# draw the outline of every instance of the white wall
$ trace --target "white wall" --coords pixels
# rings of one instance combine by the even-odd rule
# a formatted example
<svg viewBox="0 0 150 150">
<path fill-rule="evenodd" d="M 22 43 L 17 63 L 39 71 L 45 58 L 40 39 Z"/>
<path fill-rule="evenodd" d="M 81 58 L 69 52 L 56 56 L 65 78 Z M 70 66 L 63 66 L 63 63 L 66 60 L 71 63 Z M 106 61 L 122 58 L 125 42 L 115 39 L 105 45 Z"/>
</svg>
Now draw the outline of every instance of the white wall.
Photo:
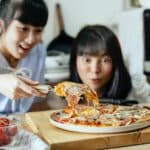
<svg viewBox="0 0 150 150">
<path fill-rule="evenodd" d="M 55 6 L 56 2 L 60 3 L 61 5 L 63 18 L 64 20 L 65 30 L 68 34 L 72 36 L 76 36 L 77 33 L 81 28 L 82 27 L 87 24 L 105 24 L 110 25 L 113 20 L 113 17 L 117 14 L 121 12 L 126 6 L 128 2 L 128 0 L 44 0 L 47 2 L 49 9 L 49 20 L 44 33 L 43 38 L 44 42 L 46 45 L 55 37 L 59 34 L 58 24 L 56 18 Z"/>
<path fill-rule="evenodd" d="M 126 36 L 124 35 L 128 35 L 128 31 L 127 27 L 128 25 L 128 28 L 134 19 L 130 19 L 129 23 L 122 20 L 122 24 L 121 28 L 123 28 L 119 31 L 117 26 L 113 26 L 116 21 L 117 16 L 128 9 L 128 11 L 131 7 L 130 5 L 132 1 L 133 0 L 44 0 L 47 2 L 49 9 L 49 14 L 50 12 L 49 19 L 48 24 L 47 24 L 43 38 L 44 38 L 44 42 L 46 45 L 55 37 L 59 34 L 59 31 L 55 8 L 56 1 L 57 2 L 61 4 L 62 11 L 62 15 L 64 20 L 65 30 L 68 34 L 74 37 L 78 32 L 81 28 L 87 24 L 104 24 L 109 26 L 110 27 L 119 34 L 118 34 L 122 45 L 123 53 L 126 63 L 130 66 L 129 70 L 131 71 L 129 72 L 143 72 L 143 50 L 139 49 L 138 45 L 136 41 L 143 39 L 141 38 L 139 39 L 133 37 L 134 40 L 132 40 L 131 36 Z M 134 54 L 136 49 L 137 46 L 140 52 L 137 52 L 136 55 Z M 139 64 L 138 62 L 138 66 L 136 62 L 138 58 Z M 124 33 L 124 30 L 122 29 L 127 29 Z M 123 41 L 129 41 L 127 42 L 121 42 Z M 132 49 L 130 48 L 132 45 Z M 137 65 L 138 67 L 135 66 Z"/>
</svg>

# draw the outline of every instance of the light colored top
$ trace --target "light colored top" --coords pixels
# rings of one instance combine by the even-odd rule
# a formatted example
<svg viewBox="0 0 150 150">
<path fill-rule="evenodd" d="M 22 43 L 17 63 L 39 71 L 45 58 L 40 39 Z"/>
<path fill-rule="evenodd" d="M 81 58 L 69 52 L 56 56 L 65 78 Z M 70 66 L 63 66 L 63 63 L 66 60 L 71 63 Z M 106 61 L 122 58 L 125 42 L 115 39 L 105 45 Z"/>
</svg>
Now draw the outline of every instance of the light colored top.
<svg viewBox="0 0 150 150">
<path fill-rule="evenodd" d="M 46 49 L 42 44 L 38 44 L 33 48 L 29 54 L 29 55 L 24 58 L 20 60 L 17 66 L 17 69 L 22 68 L 26 68 L 30 70 L 31 70 L 32 74 L 30 79 L 35 80 L 33 81 L 38 81 L 42 83 L 44 82 L 44 75 L 45 65 Z M 0 95 L 0 113 L 23 113 L 28 111 L 33 103 L 35 99 L 35 97 L 33 96 L 29 98 L 23 98 L 19 100 L 11 100 L 7 97 L 1 94 Z M 0 67 L 10 67 L 7 61 L 4 56 L 0 53 Z"/>
<path fill-rule="evenodd" d="M 145 103 L 150 102 L 150 85 L 147 81 L 146 76 L 144 74 L 140 74 L 136 73 L 137 74 L 132 74 L 131 77 L 132 85 L 132 89 L 127 98 L 127 99 L 131 99 L 138 100 L 139 103 Z"/>
</svg>

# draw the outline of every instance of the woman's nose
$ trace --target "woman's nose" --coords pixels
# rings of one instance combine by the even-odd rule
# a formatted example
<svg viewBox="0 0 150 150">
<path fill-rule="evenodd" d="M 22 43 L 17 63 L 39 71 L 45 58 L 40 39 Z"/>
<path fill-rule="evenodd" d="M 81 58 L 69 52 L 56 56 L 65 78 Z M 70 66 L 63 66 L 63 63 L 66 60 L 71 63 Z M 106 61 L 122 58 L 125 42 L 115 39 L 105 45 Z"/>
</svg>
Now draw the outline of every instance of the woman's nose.
<svg viewBox="0 0 150 150">
<path fill-rule="evenodd" d="M 94 73 L 99 73 L 101 71 L 101 67 L 99 63 L 95 62 L 97 63 L 93 63 L 91 66 L 91 71 Z"/>
</svg>

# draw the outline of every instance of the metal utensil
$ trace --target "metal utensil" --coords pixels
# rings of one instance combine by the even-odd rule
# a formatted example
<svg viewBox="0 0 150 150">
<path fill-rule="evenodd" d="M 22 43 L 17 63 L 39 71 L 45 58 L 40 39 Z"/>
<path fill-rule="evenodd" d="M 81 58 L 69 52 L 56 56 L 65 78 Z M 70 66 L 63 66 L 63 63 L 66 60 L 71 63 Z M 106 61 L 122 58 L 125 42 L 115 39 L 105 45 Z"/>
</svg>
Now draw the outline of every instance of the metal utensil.
<svg viewBox="0 0 150 150">
<path fill-rule="evenodd" d="M 52 86 L 44 84 L 39 84 L 41 85 L 31 86 L 40 91 L 41 91 L 49 93 L 50 92 L 54 92 L 54 88 Z"/>
</svg>

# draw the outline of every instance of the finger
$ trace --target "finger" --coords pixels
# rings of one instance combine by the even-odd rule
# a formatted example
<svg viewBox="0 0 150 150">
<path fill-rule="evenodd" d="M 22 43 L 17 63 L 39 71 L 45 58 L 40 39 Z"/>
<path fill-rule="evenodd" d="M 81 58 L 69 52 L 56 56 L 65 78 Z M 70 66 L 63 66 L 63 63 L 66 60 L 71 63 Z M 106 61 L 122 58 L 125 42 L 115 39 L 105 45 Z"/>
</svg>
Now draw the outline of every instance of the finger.
<svg viewBox="0 0 150 150">
<path fill-rule="evenodd" d="M 43 93 L 43 92 L 37 90 L 33 90 L 32 95 L 35 96 L 40 97 L 44 97 L 48 94 L 47 93 Z"/>
<path fill-rule="evenodd" d="M 33 94 L 29 94 L 22 90 L 23 89 L 17 88 L 11 98 L 12 100 L 16 100 L 27 97 L 31 97 L 32 95 Z"/>
<path fill-rule="evenodd" d="M 36 89 L 31 86 L 27 85 L 23 85 L 25 86 L 21 86 L 22 91 L 27 95 L 31 95 L 34 96 L 32 95 L 40 97 L 43 97 L 48 93 L 42 92 Z"/>
<path fill-rule="evenodd" d="M 47 95 L 47 94 L 40 92 L 38 96 L 36 97 L 46 97 Z"/>
<path fill-rule="evenodd" d="M 40 89 L 39 94 L 40 94 L 39 97 L 47 97 L 45 96 L 49 93 L 46 91 L 41 91 Z"/>
<path fill-rule="evenodd" d="M 40 93 L 42 92 L 36 93 L 38 92 L 33 92 L 32 94 L 28 94 L 28 93 L 20 89 L 18 89 L 15 94 L 11 97 L 12 100 L 16 100 L 27 97 L 36 96 L 40 97 L 44 97 L 47 95 L 44 93 Z"/>
<path fill-rule="evenodd" d="M 38 85 L 40 83 L 38 81 L 34 81 L 25 77 L 21 76 L 18 75 L 17 77 L 21 80 L 27 84 L 32 85 Z"/>
<path fill-rule="evenodd" d="M 21 98 L 30 97 L 32 96 L 32 93 L 28 93 L 25 91 L 19 88 L 17 88 L 16 93 L 17 96 Z"/>
</svg>

